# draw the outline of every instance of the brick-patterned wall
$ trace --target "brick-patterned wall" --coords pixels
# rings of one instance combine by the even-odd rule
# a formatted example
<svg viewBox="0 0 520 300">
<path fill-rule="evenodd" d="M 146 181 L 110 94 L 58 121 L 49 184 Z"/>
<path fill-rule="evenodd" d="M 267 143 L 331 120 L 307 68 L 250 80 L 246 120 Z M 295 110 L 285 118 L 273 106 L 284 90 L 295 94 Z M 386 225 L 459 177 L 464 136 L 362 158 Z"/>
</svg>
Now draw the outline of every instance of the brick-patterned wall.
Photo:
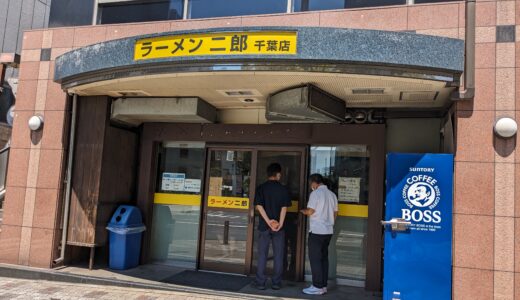
<svg viewBox="0 0 520 300">
<path fill-rule="evenodd" d="M 58 200 L 61 187 L 61 170 L 64 162 L 66 99 L 58 84 L 52 82 L 54 58 L 72 49 L 107 40 L 148 33 L 203 28 L 268 25 L 273 26 L 317 26 L 405 31 L 458 38 L 464 38 L 464 3 L 449 3 L 352 10 L 347 10 L 211 19 L 69 28 L 25 32 L 23 45 L 20 86 L 13 135 L 13 144 L 7 183 L 8 189 L 5 206 L 6 214 L 0 235 L 0 262 L 49 267 L 57 245 L 56 239 L 59 235 Z M 504 116 L 516 117 L 516 83 L 520 75 L 516 70 L 517 53 L 520 49 L 516 44 L 515 34 L 516 22 L 520 22 L 520 1 L 477 1 L 476 92 L 475 100 L 458 104 L 457 147 L 455 179 L 454 236 L 454 299 L 513 299 L 515 292 L 520 296 L 520 276 L 514 277 L 520 270 L 520 256 L 515 258 L 516 251 L 520 251 L 520 239 L 515 239 L 515 233 L 520 234 L 520 227 L 516 218 L 520 216 L 520 192 L 516 195 L 515 184 L 520 178 L 519 158 L 515 157 L 515 140 L 504 141 L 493 137 L 493 124 L 496 118 Z M 37 112 L 45 116 L 45 126 L 42 135 L 31 135 L 27 127 L 27 119 Z"/>
</svg>

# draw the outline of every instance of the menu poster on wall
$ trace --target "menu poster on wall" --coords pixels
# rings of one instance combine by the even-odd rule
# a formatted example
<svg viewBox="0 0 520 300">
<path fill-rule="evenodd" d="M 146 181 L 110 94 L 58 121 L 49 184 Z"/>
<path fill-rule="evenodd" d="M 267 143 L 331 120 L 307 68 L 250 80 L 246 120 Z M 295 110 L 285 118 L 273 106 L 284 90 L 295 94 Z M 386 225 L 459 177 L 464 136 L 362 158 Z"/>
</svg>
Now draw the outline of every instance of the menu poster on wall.
<svg viewBox="0 0 520 300">
<path fill-rule="evenodd" d="M 361 178 L 355 177 L 339 177 L 338 188 L 338 201 L 351 202 L 359 203 L 360 199 L 360 192 Z"/>
<path fill-rule="evenodd" d="M 162 176 L 161 189 L 164 191 L 184 191 L 185 181 L 185 174 L 183 173 L 168 173 L 164 172 Z"/>
<path fill-rule="evenodd" d="M 201 185 L 201 180 L 199 179 L 185 179 L 184 186 L 184 191 L 187 192 L 200 193 Z"/>
<path fill-rule="evenodd" d="M 210 177 L 209 184 L 209 195 L 214 196 L 221 196 L 222 194 L 222 190 L 223 178 L 221 177 Z"/>
<path fill-rule="evenodd" d="M 233 151 L 227 151 L 226 156 L 226 160 L 229 161 L 234 161 L 234 156 L 235 152 Z"/>
</svg>

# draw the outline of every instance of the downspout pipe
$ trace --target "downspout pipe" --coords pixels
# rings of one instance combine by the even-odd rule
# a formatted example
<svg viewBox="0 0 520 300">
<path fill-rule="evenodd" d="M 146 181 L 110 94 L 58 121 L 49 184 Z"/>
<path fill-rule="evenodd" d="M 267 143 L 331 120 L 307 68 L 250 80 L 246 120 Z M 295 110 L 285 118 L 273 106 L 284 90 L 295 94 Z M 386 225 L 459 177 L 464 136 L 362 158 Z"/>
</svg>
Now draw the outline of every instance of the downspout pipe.
<svg viewBox="0 0 520 300">
<path fill-rule="evenodd" d="M 63 263 L 65 256 L 66 243 L 68 230 L 69 216 L 70 207 L 71 191 L 71 183 L 72 171 L 74 155 L 74 149 L 76 128 L 77 100 L 77 94 L 73 94 L 72 103 L 71 126 L 70 130 L 69 143 L 69 148 L 67 161 L 66 180 L 66 186 L 64 204 L 62 227 L 61 249 L 59 257 L 52 262 L 56 265 Z"/>
<path fill-rule="evenodd" d="M 452 96 L 452 100 L 456 101 L 459 100 L 472 100 L 475 95 L 475 31 L 476 5 L 475 0 L 466 0 L 465 3 L 465 60 L 463 77 L 464 89 L 455 92 Z"/>
</svg>

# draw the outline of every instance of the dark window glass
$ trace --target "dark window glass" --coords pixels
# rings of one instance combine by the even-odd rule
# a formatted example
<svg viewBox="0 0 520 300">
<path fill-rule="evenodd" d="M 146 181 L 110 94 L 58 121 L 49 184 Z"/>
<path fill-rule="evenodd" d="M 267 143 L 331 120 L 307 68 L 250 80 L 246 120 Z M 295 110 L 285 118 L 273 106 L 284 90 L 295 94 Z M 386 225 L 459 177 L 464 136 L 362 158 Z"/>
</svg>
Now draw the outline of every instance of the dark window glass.
<svg viewBox="0 0 520 300">
<path fill-rule="evenodd" d="M 323 10 L 334 9 L 355 8 L 393 5 L 406 4 L 406 0 L 294 0 L 294 12 L 304 11 Z"/>
<path fill-rule="evenodd" d="M 92 24 L 93 12 L 94 4 L 94 0 L 52 0 L 51 5 L 49 20 L 49 27 L 77 26 L 84 25 L 88 25 Z"/>
<path fill-rule="evenodd" d="M 182 19 L 183 5 L 183 0 L 170 0 L 168 1 L 151 1 L 146 3 L 142 2 L 135 3 L 124 2 L 121 4 L 100 5 L 98 16 L 98 24 L 104 24 L 126 23 L 135 22 L 141 22 L 156 21 L 178 19 Z"/>
<path fill-rule="evenodd" d="M 199 18 L 221 17 L 228 16 L 251 15 L 258 14 L 281 13 L 287 12 L 287 0 L 189 0 L 189 17 L 194 19 Z"/>
</svg>

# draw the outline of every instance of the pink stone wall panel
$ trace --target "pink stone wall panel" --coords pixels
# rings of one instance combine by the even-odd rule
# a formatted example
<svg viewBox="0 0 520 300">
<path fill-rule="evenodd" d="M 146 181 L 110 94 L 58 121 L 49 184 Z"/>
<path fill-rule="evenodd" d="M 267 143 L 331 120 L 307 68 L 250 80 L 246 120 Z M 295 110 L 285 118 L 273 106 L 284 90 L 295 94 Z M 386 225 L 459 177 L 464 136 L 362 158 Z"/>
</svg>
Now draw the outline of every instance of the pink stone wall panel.
<svg viewBox="0 0 520 300">
<path fill-rule="evenodd" d="M 13 226 L 5 224 L 2 224 L 2 230 L 0 233 L 0 239 L 1 243 L 0 252 L 0 263 L 17 264 L 19 256 L 19 250 L 21 235 L 21 227 L 17 226 Z"/>
<path fill-rule="evenodd" d="M 191 30 L 209 28 L 232 27 L 238 27 L 242 26 L 242 17 L 234 17 L 232 18 L 226 18 L 204 19 L 200 19 L 187 21 L 185 20 L 174 21 L 170 23 L 170 30 L 173 31 Z"/>
<path fill-rule="evenodd" d="M 396 7 L 394 8 L 386 8 L 378 10 L 361 10 L 322 12 L 320 15 L 320 25 L 326 27 L 339 27 L 365 29 L 373 29 L 395 31 L 407 30 L 407 11 L 406 7 Z"/>
<path fill-rule="evenodd" d="M 447 28 L 459 28 L 459 3 L 449 3 L 451 4 L 431 5 L 424 5 L 408 6 L 408 30 L 426 29 Z"/>
<path fill-rule="evenodd" d="M 22 226 L 22 221 L 24 209 L 25 189 L 24 187 L 13 187 L 15 186 L 7 188 L 3 206 L 4 211 L 9 212 L 8 214 L 4 214 L 3 217 L 2 224 L 17 226 Z"/>
<path fill-rule="evenodd" d="M 472 269 L 454 267 L 453 274 L 453 299 L 462 300 L 484 300 L 493 299 L 494 290 L 493 289 L 493 271 L 488 270 Z"/>
<path fill-rule="evenodd" d="M 466 215 L 462 214 L 455 214 L 453 223 L 454 227 L 453 240 L 453 265 L 457 267 L 492 270 L 494 266 L 494 220 L 493 216 Z"/>
<path fill-rule="evenodd" d="M 494 179 L 494 163 L 472 162 L 457 162 L 455 168 L 455 195 L 454 212 L 462 214 L 494 215 L 494 198 L 495 194 Z M 478 189 L 474 187 L 479 187 Z"/>
</svg>

